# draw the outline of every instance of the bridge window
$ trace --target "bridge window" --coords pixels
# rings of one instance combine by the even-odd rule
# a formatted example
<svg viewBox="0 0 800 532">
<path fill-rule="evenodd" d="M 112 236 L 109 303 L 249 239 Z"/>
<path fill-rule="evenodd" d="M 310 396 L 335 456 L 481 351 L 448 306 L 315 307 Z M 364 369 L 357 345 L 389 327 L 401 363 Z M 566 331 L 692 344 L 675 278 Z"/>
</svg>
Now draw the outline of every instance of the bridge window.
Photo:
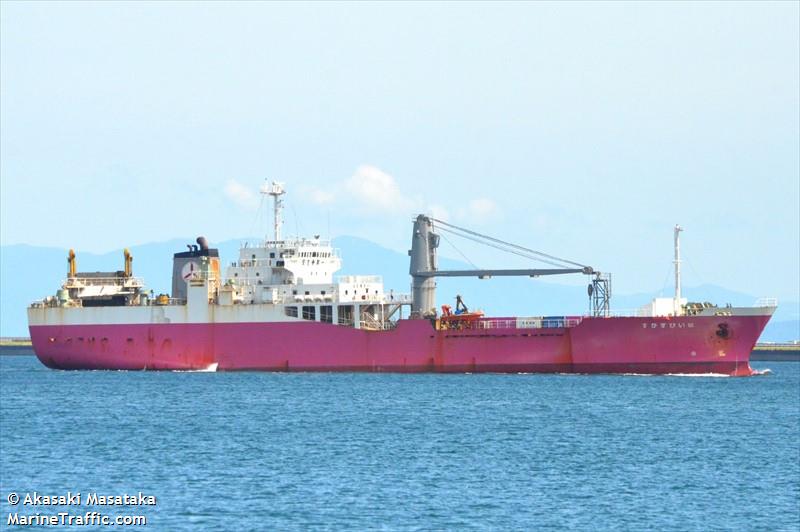
<svg viewBox="0 0 800 532">
<path fill-rule="evenodd" d="M 332 306 L 320 306 L 320 321 L 327 323 L 332 323 Z"/>
<path fill-rule="evenodd" d="M 341 325 L 350 326 L 354 325 L 353 315 L 354 315 L 354 305 L 340 305 L 338 308 L 338 323 Z"/>
<path fill-rule="evenodd" d="M 303 319 L 315 321 L 316 319 L 316 310 L 314 306 L 303 306 L 302 309 L 303 316 L 302 314 Z"/>
<path fill-rule="evenodd" d="M 288 306 L 284 308 L 286 316 L 291 317 L 298 317 L 298 310 L 296 306 Z"/>
</svg>

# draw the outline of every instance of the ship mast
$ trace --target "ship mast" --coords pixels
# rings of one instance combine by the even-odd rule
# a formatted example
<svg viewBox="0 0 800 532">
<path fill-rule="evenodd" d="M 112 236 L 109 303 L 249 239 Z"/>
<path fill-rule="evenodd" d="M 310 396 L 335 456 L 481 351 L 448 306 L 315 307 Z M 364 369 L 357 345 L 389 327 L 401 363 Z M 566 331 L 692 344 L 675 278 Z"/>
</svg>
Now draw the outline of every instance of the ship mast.
<svg viewBox="0 0 800 532">
<path fill-rule="evenodd" d="M 260 190 L 262 194 L 273 196 L 274 224 L 274 239 L 276 242 L 281 240 L 282 211 L 283 205 L 283 200 L 279 197 L 285 193 L 284 184 L 282 183 L 273 181 L 269 184 L 265 183 Z"/>
<path fill-rule="evenodd" d="M 674 307 L 674 315 L 677 316 L 681 315 L 681 276 L 680 267 L 681 263 L 680 254 L 680 232 L 683 230 L 680 225 L 676 224 L 674 228 L 674 264 L 675 284 Z"/>
</svg>

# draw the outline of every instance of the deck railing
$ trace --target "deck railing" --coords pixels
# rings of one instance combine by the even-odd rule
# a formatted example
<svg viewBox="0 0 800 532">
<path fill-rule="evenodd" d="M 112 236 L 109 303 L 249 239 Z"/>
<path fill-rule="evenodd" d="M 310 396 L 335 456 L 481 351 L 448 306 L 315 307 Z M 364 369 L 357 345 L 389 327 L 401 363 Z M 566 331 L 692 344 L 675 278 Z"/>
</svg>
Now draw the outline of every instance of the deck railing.
<svg viewBox="0 0 800 532">
<path fill-rule="evenodd" d="M 145 286 L 143 279 L 136 277 L 114 277 L 68 277 L 64 283 L 64 288 L 79 288 L 89 286 L 114 286 L 137 287 Z"/>
<path fill-rule="evenodd" d="M 778 307 L 778 299 L 773 297 L 765 297 L 763 298 L 759 298 L 755 303 L 755 307 Z"/>
<path fill-rule="evenodd" d="M 554 316 L 552 317 L 532 317 L 510 318 L 482 318 L 474 322 L 465 322 L 462 324 L 465 329 L 531 329 L 556 328 L 567 328 L 576 326 L 582 321 L 583 317 L 575 316 Z"/>
<path fill-rule="evenodd" d="M 382 284 L 383 281 L 381 276 L 375 275 L 342 275 L 337 277 L 338 283 L 355 284 L 357 283 L 362 284 Z"/>
</svg>

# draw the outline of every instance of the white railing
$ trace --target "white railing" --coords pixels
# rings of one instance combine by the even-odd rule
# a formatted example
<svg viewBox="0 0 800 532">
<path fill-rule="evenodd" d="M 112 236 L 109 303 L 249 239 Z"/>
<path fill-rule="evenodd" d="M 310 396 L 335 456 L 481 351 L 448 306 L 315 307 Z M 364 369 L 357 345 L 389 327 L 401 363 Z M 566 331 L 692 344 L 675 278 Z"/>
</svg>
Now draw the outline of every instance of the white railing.
<svg viewBox="0 0 800 532">
<path fill-rule="evenodd" d="M 600 317 L 651 317 L 652 314 L 649 309 L 645 308 L 635 308 L 633 309 L 612 309 L 606 314 L 601 314 Z M 587 315 L 588 318 L 592 315 Z"/>
<path fill-rule="evenodd" d="M 88 286 L 112 286 L 139 287 L 145 286 L 143 279 L 135 277 L 68 277 L 64 283 L 64 288 L 80 288 Z"/>
<path fill-rule="evenodd" d="M 235 286 L 260 286 L 265 288 L 272 287 L 282 287 L 290 285 L 298 286 L 291 280 L 286 280 L 281 283 L 275 282 L 271 279 L 265 277 L 255 276 L 239 276 L 237 277 L 232 277 L 227 279 L 227 281 L 232 281 Z"/>
<path fill-rule="evenodd" d="M 320 248 L 330 247 L 331 241 L 327 239 L 315 238 L 313 239 L 309 238 L 302 237 L 298 238 L 290 238 L 279 240 L 263 240 L 264 247 L 273 248 L 281 248 L 305 246 Z"/>
<path fill-rule="evenodd" d="M 511 329 L 516 328 L 517 323 L 517 319 L 487 319 L 485 320 L 480 320 L 474 323 L 474 328 L 479 329 Z"/>
<path fill-rule="evenodd" d="M 649 306 L 644 308 L 624 309 L 613 309 L 608 312 L 607 317 L 664 317 L 668 314 L 663 314 L 653 315 Z M 779 304 L 777 298 L 760 298 L 753 305 L 754 308 L 770 307 L 775 307 Z M 715 306 L 699 308 L 695 309 L 698 314 L 703 311 L 709 309 L 720 311 L 724 311 L 731 308 L 731 305 L 721 306 Z"/>
<path fill-rule="evenodd" d="M 199 270 L 192 273 L 191 277 L 188 277 L 184 280 L 189 281 L 210 281 L 208 282 L 218 281 L 219 279 L 213 271 L 205 271 Z"/>
<path fill-rule="evenodd" d="M 564 328 L 575 327 L 582 321 L 583 317 L 536 317 L 514 318 L 484 318 L 474 322 L 464 324 L 465 328 L 478 329 L 535 329 Z"/>
<path fill-rule="evenodd" d="M 375 275 L 348 275 L 344 276 L 338 276 L 336 281 L 340 283 L 353 284 L 362 283 L 366 284 L 368 283 L 372 284 L 383 283 L 381 276 Z"/>
<path fill-rule="evenodd" d="M 773 297 L 765 297 L 763 298 L 759 298 L 755 303 L 755 307 L 778 307 L 778 299 Z"/>
</svg>

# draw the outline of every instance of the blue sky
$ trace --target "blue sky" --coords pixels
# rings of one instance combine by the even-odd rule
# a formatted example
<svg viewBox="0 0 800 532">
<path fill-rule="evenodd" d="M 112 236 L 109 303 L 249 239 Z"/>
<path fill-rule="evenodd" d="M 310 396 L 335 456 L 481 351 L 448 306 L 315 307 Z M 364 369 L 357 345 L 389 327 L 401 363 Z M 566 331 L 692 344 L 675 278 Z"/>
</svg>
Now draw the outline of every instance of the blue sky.
<svg viewBox="0 0 800 532">
<path fill-rule="evenodd" d="M 668 277 L 673 224 L 683 224 L 686 284 L 710 282 L 749 293 L 798 300 L 800 262 L 800 14 L 797 3 L 419 3 L 341 4 L 99 3 L 3 2 L 0 8 L 0 241 L 100 252 L 135 244 L 201 234 L 217 241 L 265 232 L 255 192 L 265 178 L 287 182 L 287 232 L 359 235 L 396 250 L 407 248 L 414 212 L 434 212 L 450 221 L 613 272 L 620 293 L 658 289 Z M 481 266 L 519 265 L 464 243 L 458 248 Z M 445 242 L 442 253 L 459 257 Z"/>
</svg>

